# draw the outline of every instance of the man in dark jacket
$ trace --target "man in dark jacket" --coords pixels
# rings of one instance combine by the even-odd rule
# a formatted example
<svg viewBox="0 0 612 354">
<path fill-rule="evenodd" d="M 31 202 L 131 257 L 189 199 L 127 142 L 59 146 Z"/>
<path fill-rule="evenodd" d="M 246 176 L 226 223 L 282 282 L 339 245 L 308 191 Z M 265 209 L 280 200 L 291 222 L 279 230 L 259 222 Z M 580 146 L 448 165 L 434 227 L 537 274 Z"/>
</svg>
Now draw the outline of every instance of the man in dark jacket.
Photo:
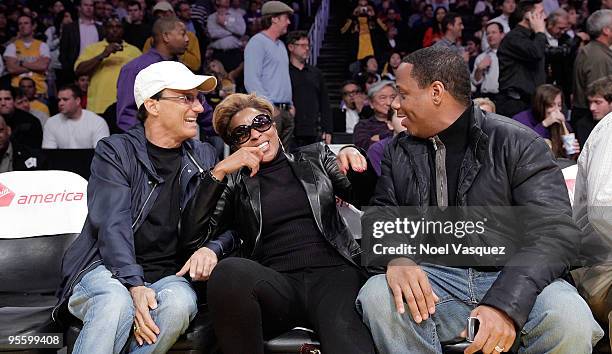
<svg viewBox="0 0 612 354">
<path fill-rule="evenodd" d="M 0 173 L 14 171 L 28 171 L 45 169 L 45 159 L 40 150 L 29 148 L 29 147 L 11 142 L 11 136 L 12 132 L 11 128 L 6 122 L 3 116 L 0 114 Z"/>
<path fill-rule="evenodd" d="M 62 29 L 62 34 L 60 40 L 60 49 L 59 60 L 62 65 L 62 69 L 64 77 L 64 83 L 71 83 L 76 79 L 74 71 L 74 64 L 79 56 L 87 46 L 102 40 L 104 36 L 102 26 L 94 22 L 94 0 L 82 0 L 78 2 L 79 16 L 78 20 L 72 23 L 64 25 Z"/>
<path fill-rule="evenodd" d="M 184 274 L 189 273 L 192 280 L 203 280 L 202 271 L 208 266 L 204 260 L 209 249 L 203 248 L 190 255 L 195 243 L 182 237 L 180 225 L 181 212 L 199 184 L 205 185 L 214 201 L 223 190 L 223 185 L 215 181 L 207 171 L 215 164 L 215 152 L 211 146 L 192 139 L 197 133 L 196 115 L 203 110 L 198 92 L 212 90 L 216 84 L 214 77 L 193 75 L 183 64 L 169 61 L 152 64 L 136 76 L 134 94 L 142 124 L 125 134 L 114 135 L 99 142 L 92 162 L 88 191 L 88 216 L 82 232 L 63 257 L 62 282 L 58 294 L 61 302 L 54 312 L 66 304 L 70 313 L 85 323 L 73 350 L 77 353 L 108 353 L 121 351 L 133 332 L 129 345 L 131 351 L 145 344 L 151 352 L 166 352 L 187 328 L 197 311 L 196 294 Z M 199 207 L 211 211 L 214 206 L 204 203 Z"/>
<path fill-rule="evenodd" d="M 431 47 L 413 53 L 404 59 L 397 72 L 398 95 L 393 104 L 409 134 L 401 133 L 388 145 L 382 164 L 382 171 L 371 205 L 386 206 L 384 213 L 394 218 L 400 217 L 399 206 L 414 206 L 421 210 L 458 210 L 466 214 L 478 206 L 489 207 L 483 235 L 452 238 L 456 243 L 479 247 L 506 246 L 514 252 L 502 262 L 486 263 L 494 258 L 474 256 L 471 263 L 447 264 L 452 255 L 438 258 L 441 264 L 419 262 L 425 252 L 400 252 L 385 259 L 386 273 L 372 277 L 361 290 L 357 301 L 380 352 L 441 353 L 441 342 L 461 341 L 466 335 L 466 318 L 475 316 L 481 323 L 474 340 L 464 353 L 493 353 L 509 351 L 518 335 L 522 351 L 534 353 L 588 353 L 603 334 L 586 305 L 573 286 L 561 279 L 567 272 L 581 234 L 572 221 L 572 213 L 562 174 L 545 142 L 530 130 L 502 116 L 486 113 L 470 104 L 469 71 L 462 58 L 447 48 Z M 391 229 L 390 235 L 374 240 L 386 246 L 401 246 L 411 238 Z M 510 224 L 498 225 L 504 216 L 494 214 L 498 207 L 521 218 Z M 364 228 L 364 249 L 367 260 L 378 251 L 368 247 L 369 238 Z M 374 208 L 366 211 L 365 220 L 382 214 Z M 522 242 L 515 240 L 517 234 L 523 234 Z M 426 240 L 421 232 L 420 241 Z"/>
</svg>

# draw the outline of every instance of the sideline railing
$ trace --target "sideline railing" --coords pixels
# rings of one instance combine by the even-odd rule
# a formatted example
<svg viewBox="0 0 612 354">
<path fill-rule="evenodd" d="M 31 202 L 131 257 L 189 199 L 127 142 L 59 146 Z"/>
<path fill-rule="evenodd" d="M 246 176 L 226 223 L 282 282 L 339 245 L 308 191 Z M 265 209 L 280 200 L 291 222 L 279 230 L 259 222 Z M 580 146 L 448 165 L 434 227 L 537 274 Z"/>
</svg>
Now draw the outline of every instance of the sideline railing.
<svg viewBox="0 0 612 354">
<path fill-rule="evenodd" d="M 315 66 L 316 66 L 318 57 L 322 46 L 329 18 L 330 0 L 322 0 L 308 35 L 311 47 L 311 51 L 309 59 L 309 64 Z M 310 14 L 310 9 L 312 1 L 308 1 L 308 11 Z"/>
</svg>

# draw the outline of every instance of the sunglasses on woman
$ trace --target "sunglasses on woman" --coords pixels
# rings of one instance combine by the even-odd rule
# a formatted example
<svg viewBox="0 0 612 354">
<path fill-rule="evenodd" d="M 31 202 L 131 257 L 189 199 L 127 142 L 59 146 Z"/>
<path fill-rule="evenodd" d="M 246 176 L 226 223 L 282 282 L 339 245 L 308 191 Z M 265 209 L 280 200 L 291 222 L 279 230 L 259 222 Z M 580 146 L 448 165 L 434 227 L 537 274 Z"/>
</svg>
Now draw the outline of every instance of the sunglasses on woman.
<svg viewBox="0 0 612 354">
<path fill-rule="evenodd" d="M 246 143 L 250 139 L 251 135 L 251 130 L 254 129 L 262 133 L 268 130 L 272 127 L 273 121 L 269 115 L 265 114 L 260 114 L 255 116 L 251 124 L 252 125 L 240 125 L 234 128 L 229 135 L 229 139 L 231 144 L 238 145 Z"/>
</svg>

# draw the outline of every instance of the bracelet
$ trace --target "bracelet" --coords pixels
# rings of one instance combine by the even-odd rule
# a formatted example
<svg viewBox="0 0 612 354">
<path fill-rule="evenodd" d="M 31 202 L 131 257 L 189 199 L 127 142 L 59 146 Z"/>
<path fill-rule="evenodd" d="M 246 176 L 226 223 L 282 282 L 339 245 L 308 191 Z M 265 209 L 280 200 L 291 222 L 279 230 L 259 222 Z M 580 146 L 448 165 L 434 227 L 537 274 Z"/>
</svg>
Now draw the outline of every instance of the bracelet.
<svg viewBox="0 0 612 354">
<path fill-rule="evenodd" d="M 214 182 L 222 184 L 223 182 L 217 179 L 212 172 L 212 170 L 213 169 L 209 170 L 209 174 L 211 178 Z"/>
</svg>

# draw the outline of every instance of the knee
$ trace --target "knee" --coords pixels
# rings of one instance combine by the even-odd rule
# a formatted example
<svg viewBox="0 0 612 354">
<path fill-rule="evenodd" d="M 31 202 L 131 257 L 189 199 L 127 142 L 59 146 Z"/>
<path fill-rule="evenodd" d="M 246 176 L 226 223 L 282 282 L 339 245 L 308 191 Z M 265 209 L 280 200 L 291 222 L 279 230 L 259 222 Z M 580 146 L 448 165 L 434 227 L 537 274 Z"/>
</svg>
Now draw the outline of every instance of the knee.
<svg viewBox="0 0 612 354">
<path fill-rule="evenodd" d="M 222 301 L 227 301 L 227 297 L 241 292 L 237 291 L 243 289 L 252 279 L 253 275 L 251 269 L 253 268 L 250 263 L 254 263 L 251 261 L 243 258 L 233 257 L 232 257 L 221 260 L 215 267 L 212 272 L 207 285 L 208 301 L 215 301 L 215 299 L 219 299 Z"/>
<path fill-rule="evenodd" d="M 546 337 L 548 343 L 555 343 L 559 346 L 564 347 L 568 346 L 577 348 L 588 347 L 595 344 L 603 335 L 603 331 L 595 320 L 587 304 L 569 284 L 555 284 L 554 287 L 559 288 L 552 296 L 548 296 L 544 299 L 539 298 L 536 302 L 536 305 L 532 311 L 537 311 L 536 315 L 533 319 L 536 324 L 527 329 L 527 334 Z M 530 327 L 530 322 L 525 326 Z"/>
<path fill-rule="evenodd" d="M 197 298 L 193 290 L 187 286 L 184 289 L 180 287 L 172 287 L 164 289 L 158 292 L 157 296 L 159 300 L 159 315 L 164 317 L 177 324 L 181 324 L 188 323 L 197 314 Z"/>
<path fill-rule="evenodd" d="M 374 318 L 384 318 L 393 311 L 392 304 L 392 298 L 387 283 L 385 275 L 377 275 L 369 279 L 359 292 L 356 302 L 358 310 L 362 313 L 364 317 L 368 317 L 368 314 L 372 314 Z"/>
<path fill-rule="evenodd" d="M 124 288 L 125 291 L 113 292 L 108 294 L 100 295 L 94 299 L 95 304 L 100 308 L 100 319 L 104 319 L 113 323 L 121 324 L 122 323 L 132 323 L 135 315 L 135 310 L 132 299 L 128 291 Z"/>
</svg>

